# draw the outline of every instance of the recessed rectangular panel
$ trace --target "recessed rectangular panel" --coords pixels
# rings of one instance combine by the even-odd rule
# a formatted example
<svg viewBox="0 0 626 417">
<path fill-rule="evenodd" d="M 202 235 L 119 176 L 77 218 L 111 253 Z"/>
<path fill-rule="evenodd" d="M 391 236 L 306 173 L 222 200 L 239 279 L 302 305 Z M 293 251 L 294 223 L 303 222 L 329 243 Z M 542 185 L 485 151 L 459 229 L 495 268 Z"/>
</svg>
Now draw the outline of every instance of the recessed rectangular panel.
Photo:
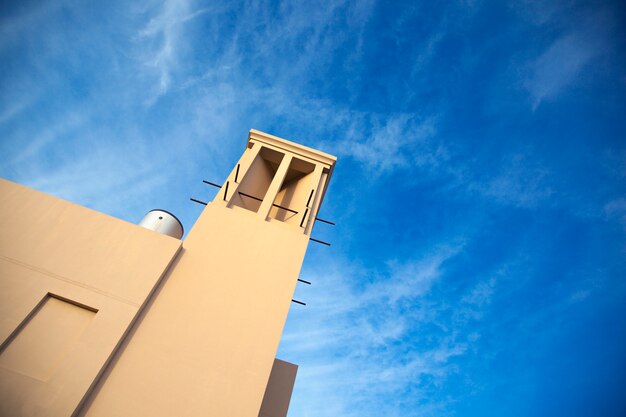
<svg viewBox="0 0 626 417">
<path fill-rule="evenodd" d="M 43 381 L 47 381 L 61 363 L 71 352 L 94 317 L 96 310 L 48 294 L 29 316 L 9 338 L 4 345 L 0 354 L 0 367 Z"/>
</svg>

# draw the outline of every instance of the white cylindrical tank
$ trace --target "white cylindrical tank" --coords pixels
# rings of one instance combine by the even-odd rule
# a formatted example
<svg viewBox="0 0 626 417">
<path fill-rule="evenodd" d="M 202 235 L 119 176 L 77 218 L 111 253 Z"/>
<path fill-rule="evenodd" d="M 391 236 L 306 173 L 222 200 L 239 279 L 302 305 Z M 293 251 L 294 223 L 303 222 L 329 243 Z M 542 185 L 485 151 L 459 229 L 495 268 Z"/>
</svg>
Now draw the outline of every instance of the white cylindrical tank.
<svg viewBox="0 0 626 417">
<path fill-rule="evenodd" d="M 164 210 L 156 209 L 148 212 L 144 217 L 139 224 L 139 226 L 173 237 L 177 239 L 181 239 L 184 233 L 183 225 L 175 215 Z"/>
</svg>

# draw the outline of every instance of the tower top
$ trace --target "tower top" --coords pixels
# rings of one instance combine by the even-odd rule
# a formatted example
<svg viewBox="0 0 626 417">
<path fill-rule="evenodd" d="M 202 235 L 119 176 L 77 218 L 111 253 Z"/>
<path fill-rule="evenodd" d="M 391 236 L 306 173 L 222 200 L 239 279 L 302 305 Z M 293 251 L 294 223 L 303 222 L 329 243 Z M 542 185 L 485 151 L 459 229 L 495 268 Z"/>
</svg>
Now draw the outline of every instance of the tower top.
<svg viewBox="0 0 626 417">
<path fill-rule="evenodd" d="M 248 136 L 248 147 L 251 148 L 253 142 L 260 142 L 299 156 L 313 160 L 328 166 L 329 171 L 329 179 L 337 159 L 335 156 L 323 152 L 270 134 L 265 133 L 255 129 L 251 129 Z"/>
<path fill-rule="evenodd" d="M 271 222 L 276 221 L 287 224 L 309 236 L 324 196 L 336 162 L 336 157 L 320 151 L 253 129 L 249 133 L 246 149 L 214 200 L 218 205 L 237 210 L 243 209 L 256 213 L 261 220 Z"/>
</svg>

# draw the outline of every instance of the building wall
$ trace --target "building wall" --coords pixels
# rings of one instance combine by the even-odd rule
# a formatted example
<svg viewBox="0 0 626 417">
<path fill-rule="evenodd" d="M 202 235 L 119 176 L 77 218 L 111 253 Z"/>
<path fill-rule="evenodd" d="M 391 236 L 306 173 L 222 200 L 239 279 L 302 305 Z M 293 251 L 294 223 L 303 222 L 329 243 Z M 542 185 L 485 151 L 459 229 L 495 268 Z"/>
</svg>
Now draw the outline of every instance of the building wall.
<svg viewBox="0 0 626 417">
<path fill-rule="evenodd" d="M 6 181 L 0 181 L 0 371 L 0 416 L 182 416 L 257 417 L 261 411 L 269 416 L 286 414 L 296 366 L 274 360 L 312 228 L 335 162 L 335 157 L 256 131 L 251 131 L 244 153 L 213 202 L 209 203 L 183 242 Z"/>
<path fill-rule="evenodd" d="M 325 190 L 335 158 L 284 140 L 252 131 L 246 149 L 214 200 L 205 209 L 183 243 L 183 249 L 158 292 L 79 415 L 90 417 L 118 417 L 135 415 L 195 417 L 204 416 L 255 417 L 259 414 L 280 339 L 309 239 L 309 231 Z M 279 201 L 297 214 L 297 219 L 276 216 L 275 201 L 287 188 L 291 197 Z"/>
<path fill-rule="evenodd" d="M 230 209 L 210 204 L 204 211 L 184 242 L 184 248 L 156 296 L 113 364 L 112 368 L 96 389 L 92 402 L 87 405 L 84 415 L 90 417 L 111 417 L 135 415 L 164 416 L 257 416 L 272 366 L 308 240 L 305 235 L 296 233 L 286 225 L 275 225 L 258 220 L 256 213 L 240 208 Z"/>
<path fill-rule="evenodd" d="M 5 180 L 0 180 L 0 344 L 0 416 L 70 416 L 75 411 L 125 333 L 181 247 L 180 241 Z"/>
</svg>

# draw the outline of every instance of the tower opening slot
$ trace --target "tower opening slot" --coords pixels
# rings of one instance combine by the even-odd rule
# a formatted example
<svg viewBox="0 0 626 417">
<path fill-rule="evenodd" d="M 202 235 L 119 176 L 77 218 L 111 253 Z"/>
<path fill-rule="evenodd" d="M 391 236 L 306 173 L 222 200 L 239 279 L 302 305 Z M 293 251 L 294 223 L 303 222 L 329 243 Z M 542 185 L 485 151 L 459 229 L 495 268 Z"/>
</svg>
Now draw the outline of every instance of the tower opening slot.
<svg viewBox="0 0 626 417">
<path fill-rule="evenodd" d="M 284 155 L 277 151 L 263 147 L 255 158 L 245 175 L 242 179 L 237 191 L 230 199 L 230 205 L 244 208 L 252 211 L 257 212 L 274 177 L 282 160 Z"/>
<path fill-rule="evenodd" d="M 294 157 L 292 160 L 281 188 L 273 202 L 273 206 L 269 213 L 270 218 L 278 220 L 298 226 L 300 224 L 302 215 L 304 213 L 306 204 L 312 189 L 317 185 L 312 183 L 315 181 L 312 174 L 316 165 L 311 163 Z"/>
</svg>

